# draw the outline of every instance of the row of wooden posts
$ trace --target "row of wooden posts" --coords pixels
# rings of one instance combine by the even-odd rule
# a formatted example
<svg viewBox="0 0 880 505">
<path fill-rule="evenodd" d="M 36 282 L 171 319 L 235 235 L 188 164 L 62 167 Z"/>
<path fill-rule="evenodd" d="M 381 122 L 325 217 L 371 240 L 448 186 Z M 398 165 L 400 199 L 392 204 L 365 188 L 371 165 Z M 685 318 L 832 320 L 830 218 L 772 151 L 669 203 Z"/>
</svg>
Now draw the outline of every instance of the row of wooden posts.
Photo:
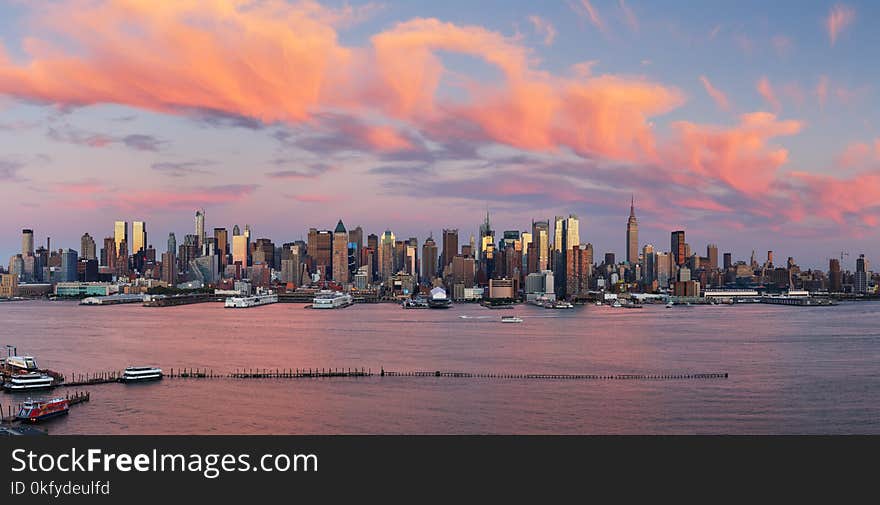
<svg viewBox="0 0 880 505">
<path fill-rule="evenodd" d="M 22 403 L 10 404 L 5 407 L 0 403 L 0 422 L 18 422 L 17 415 L 21 409 Z M 67 399 L 70 406 L 89 401 L 90 399 L 90 393 L 88 392 L 77 391 L 72 395 L 68 393 L 65 397 Z"/>
</svg>

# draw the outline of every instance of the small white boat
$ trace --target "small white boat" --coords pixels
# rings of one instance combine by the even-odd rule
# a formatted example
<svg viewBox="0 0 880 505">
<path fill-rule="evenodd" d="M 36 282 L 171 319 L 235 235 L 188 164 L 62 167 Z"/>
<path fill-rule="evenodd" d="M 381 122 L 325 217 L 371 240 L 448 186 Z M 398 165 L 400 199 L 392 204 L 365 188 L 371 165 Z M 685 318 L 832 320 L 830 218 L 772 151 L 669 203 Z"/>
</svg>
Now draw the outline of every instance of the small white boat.
<svg viewBox="0 0 880 505">
<path fill-rule="evenodd" d="M 51 376 L 37 372 L 13 375 L 9 379 L 3 386 L 5 390 L 10 392 L 46 389 L 54 387 L 54 380 Z"/>
<path fill-rule="evenodd" d="M 315 309 L 332 309 L 348 307 L 353 304 L 353 298 L 350 294 L 329 290 L 320 290 L 313 299 L 312 308 Z"/>
<path fill-rule="evenodd" d="M 594 303 L 596 304 L 594 305 L 598 306 L 602 306 L 604 304 L 600 301 L 598 301 Z"/>
<path fill-rule="evenodd" d="M 674 306 L 673 302 L 669 301 L 671 302 L 667 302 L 666 307 L 667 308 L 672 308 Z"/>
<path fill-rule="evenodd" d="M 522 323 L 523 319 L 517 316 L 502 316 L 501 318 L 501 322 L 504 323 Z"/>
<path fill-rule="evenodd" d="M 614 301 L 614 304 L 613 302 L 612 307 L 617 308 L 623 307 L 619 301 Z"/>
<path fill-rule="evenodd" d="M 162 369 L 154 367 L 139 366 L 137 367 L 129 367 L 125 369 L 121 378 L 120 381 L 125 383 L 134 382 L 141 382 L 162 379 L 163 375 Z"/>
</svg>

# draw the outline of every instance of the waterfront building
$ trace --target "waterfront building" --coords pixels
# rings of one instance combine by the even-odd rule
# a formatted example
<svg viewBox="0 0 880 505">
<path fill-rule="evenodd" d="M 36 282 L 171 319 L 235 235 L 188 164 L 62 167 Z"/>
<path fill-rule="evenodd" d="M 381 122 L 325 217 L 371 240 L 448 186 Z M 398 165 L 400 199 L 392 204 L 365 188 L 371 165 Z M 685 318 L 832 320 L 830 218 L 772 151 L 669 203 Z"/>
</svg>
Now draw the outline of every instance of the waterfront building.
<svg viewBox="0 0 880 505">
<path fill-rule="evenodd" d="M 69 297 L 94 296 L 108 296 L 119 291 L 118 285 L 109 283 L 95 282 L 74 282 L 59 282 L 55 284 L 54 293 L 56 296 Z"/>
<path fill-rule="evenodd" d="M 634 210 L 634 196 L 631 200 L 630 214 L 627 220 L 626 231 L 626 262 L 630 265 L 635 265 L 638 261 L 638 222 Z"/>
<path fill-rule="evenodd" d="M 489 292 L 488 297 L 491 299 L 515 299 L 517 294 L 516 283 L 513 279 L 505 278 L 499 279 L 489 279 Z"/>
<path fill-rule="evenodd" d="M 6 274 L 0 274 L 0 298 L 11 298 L 19 296 L 18 275 L 10 273 Z"/>
<path fill-rule="evenodd" d="M 475 276 L 475 259 L 472 257 L 467 257 L 462 255 L 458 255 L 453 258 L 452 265 L 452 279 L 453 285 L 460 284 L 465 288 L 470 288 L 474 286 Z"/>
<path fill-rule="evenodd" d="M 80 257 L 84 259 L 97 259 L 96 250 L 96 245 L 95 241 L 88 233 L 82 234 L 81 240 Z"/>
<path fill-rule="evenodd" d="M 349 235 L 340 218 L 334 230 L 332 241 L 332 254 L 331 277 L 337 283 L 343 285 L 349 283 L 350 279 L 349 275 L 350 273 L 348 266 L 348 243 Z"/>
<path fill-rule="evenodd" d="M 121 250 L 121 245 L 124 241 L 127 245 L 129 243 L 128 228 L 128 223 L 125 221 L 116 221 L 114 224 L 114 232 L 115 250 L 118 255 Z"/>
<path fill-rule="evenodd" d="M 564 294 L 556 292 L 558 297 L 571 297 L 585 294 L 589 291 L 589 287 L 592 274 L 592 267 L 593 249 L 591 244 L 574 245 L 567 253 L 566 257 L 565 282 L 564 286 L 565 290 Z"/>
<path fill-rule="evenodd" d="M 60 276 L 59 281 L 65 282 L 72 281 L 77 281 L 77 271 L 78 255 L 76 251 L 71 249 L 68 249 L 61 252 Z"/>
</svg>

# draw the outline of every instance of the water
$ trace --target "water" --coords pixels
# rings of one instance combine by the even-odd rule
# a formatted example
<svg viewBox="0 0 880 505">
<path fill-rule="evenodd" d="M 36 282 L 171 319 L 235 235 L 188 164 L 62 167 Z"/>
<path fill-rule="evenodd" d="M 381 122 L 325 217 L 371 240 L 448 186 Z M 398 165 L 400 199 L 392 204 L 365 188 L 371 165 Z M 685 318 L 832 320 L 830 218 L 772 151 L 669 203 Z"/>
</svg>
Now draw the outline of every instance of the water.
<svg viewBox="0 0 880 505">
<path fill-rule="evenodd" d="M 729 379 L 669 381 L 525 380 L 373 377 L 296 380 L 169 379 L 147 384 L 93 386 L 91 402 L 72 407 L 70 415 L 45 424 L 51 434 L 273 434 L 644 433 L 655 434 L 880 433 L 880 304 L 868 302 L 809 308 L 762 305 L 674 307 L 654 306 L 636 310 L 589 306 L 560 311 L 520 305 L 514 310 L 490 310 L 474 305 L 458 305 L 449 310 L 404 310 L 392 304 L 362 305 L 331 311 L 304 310 L 302 304 L 277 304 L 234 311 L 216 303 L 150 309 L 135 305 L 81 307 L 71 302 L 0 302 L 0 344 L 16 344 L 20 354 L 35 355 L 40 365 L 66 374 L 118 370 L 130 365 L 204 368 L 223 373 L 243 368 L 360 367 L 391 370 L 442 370 L 525 373 L 618 373 L 729 372 Z M 520 315 L 523 324 L 500 324 L 501 315 Z M 4 407 L 25 397 L 0 394 Z"/>
</svg>

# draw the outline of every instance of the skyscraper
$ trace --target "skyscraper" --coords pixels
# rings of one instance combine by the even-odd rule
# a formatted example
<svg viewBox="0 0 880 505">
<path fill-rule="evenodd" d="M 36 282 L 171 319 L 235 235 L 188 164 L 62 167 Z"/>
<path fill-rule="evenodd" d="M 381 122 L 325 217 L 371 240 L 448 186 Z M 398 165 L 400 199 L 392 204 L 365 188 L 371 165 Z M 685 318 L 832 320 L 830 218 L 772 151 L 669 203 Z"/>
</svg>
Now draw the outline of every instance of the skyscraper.
<svg viewBox="0 0 880 505">
<path fill-rule="evenodd" d="M 145 222 L 139 221 L 134 221 L 132 224 L 132 231 L 131 254 L 133 255 L 147 248 L 147 233 L 145 227 Z"/>
<path fill-rule="evenodd" d="M 529 259 L 530 265 L 529 273 L 540 272 L 548 269 L 549 241 L 549 221 L 532 221 L 532 239 L 531 248 L 528 253 L 530 257 Z"/>
<path fill-rule="evenodd" d="M 97 259 L 96 252 L 96 244 L 93 238 L 86 232 L 81 238 L 81 245 L 80 254 L 82 259 L 92 260 Z"/>
<path fill-rule="evenodd" d="M 170 232 L 167 241 L 167 252 L 174 254 L 176 254 L 177 250 L 177 243 L 175 235 L 173 232 Z"/>
<path fill-rule="evenodd" d="M 717 245 L 713 244 L 707 244 L 707 256 L 709 267 L 710 269 L 714 270 L 718 268 L 718 249 Z"/>
<path fill-rule="evenodd" d="M 394 258 L 395 236 L 390 230 L 386 230 L 381 237 L 381 242 L 379 246 L 379 260 L 380 277 L 382 280 L 386 280 L 394 274 Z"/>
<path fill-rule="evenodd" d="M 865 254 L 860 254 L 859 258 L 856 261 L 856 269 L 853 281 L 853 288 L 856 293 L 868 293 L 868 262 L 865 258 Z"/>
<path fill-rule="evenodd" d="M 219 259 L 220 270 L 222 271 L 227 264 L 228 263 L 227 258 L 229 254 L 229 248 L 228 233 L 226 228 L 214 228 L 213 232 L 216 245 L 216 249 Z"/>
<path fill-rule="evenodd" d="M 348 233 L 341 219 L 340 218 L 334 230 L 332 241 L 332 271 L 331 269 L 332 279 L 339 284 L 345 284 L 349 282 L 348 255 Z"/>
<path fill-rule="evenodd" d="M 677 231 L 673 231 L 671 235 L 671 248 L 670 252 L 672 255 L 675 266 L 680 266 L 684 264 L 687 257 L 685 237 L 685 232 L 681 230 Z"/>
<path fill-rule="evenodd" d="M 626 230 L 626 242 L 627 246 L 626 251 L 626 260 L 628 264 L 635 265 L 638 260 L 638 224 L 634 209 L 634 197 L 632 197 L 631 202 L 630 214 L 627 221 Z"/>
<path fill-rule="evenodd" d="M 102 251 L 101 265 L 115 270 L 117 254 L 115 237 L 105 237 L 104 239 Z"/>
<path fill-rule="evenodd" d="M 198 209 L 195 214 L 195 234 L 198 241 L 197 246 L 200 246 L 204 242 L 205 236 L 205 209 Z"/>
<path fill-rule="evenodd" d="M 22 245 L 21 252 L 23 256 L 32 255 L 34 254 L 34 234 L 32 229 L 22 229 Z"/>
<path fill-rule="evenodd" d="M 441 274 L 444 269 L 451 264 L 452 260 L 458 253 L 458 229 L 443 229 L 442 236 L 442 244 L 443 248 L 439 270 Z"/>
<path fill-rule="evenodd" d="M 362 262 L 364 243 L 363 244 L 364 238 L 362 226 L 358 226 L 349 231 L 349 243 L 353 243 L 355 246 L 355 257 L 356 261 L 355 268 L 362 266 Z"/>
<path fill-rule="evenodd" d="M 831 258 L 829 264 L 829 292 L 841 292 L 842 288 L 842 274 L 839 260 L 835 258 Z"/>
<path fill-rule="evenodd" d="M 128 228 L 128 223 L 125 221 L 116 221 L 114 227 L 114 233 L 115 249 L 117 253 L 121 250 L 121 246 L 122 242 L 129 243 Z"/>
<path fill-rule="evenodd" d="M 430 282 L 437 274 L 438 249 L 431 233 L 424 243 L 422 249 L 422 270 L 421 274 L 423 282 Z"/>
<path fill-rule="evenodd" d="M 553 246 L 553 264 L 555 288 L 555 292 L 563 298 L 566 294 L 566 284 L 569 278 L 567 274 L 568 266 L 568 256 L 573 248 L 579 245 L 579 222 L 576 215 L 570 214 L 568 219 L 558 215 L 555 219 L 555 238 Z"/>
<path fill-rule="evenodd" d="M 77 281 L 77 272 L 78 256 L 77 252 L 71 249 L 62 250 L 61 257 L 61 272 L 60 279 L 65 282 L 73 282 Z"/>
<path fill-rule="evenodd" d="M 248 237 L 242 234 L 236 233 L 239 230 L 237 224 L 234 229 L 232 245 L 232 254 L 233 264 L 238 263 L 244 270 L 248 265 L 248 260 L 249 244 Z"/>
</svg>

